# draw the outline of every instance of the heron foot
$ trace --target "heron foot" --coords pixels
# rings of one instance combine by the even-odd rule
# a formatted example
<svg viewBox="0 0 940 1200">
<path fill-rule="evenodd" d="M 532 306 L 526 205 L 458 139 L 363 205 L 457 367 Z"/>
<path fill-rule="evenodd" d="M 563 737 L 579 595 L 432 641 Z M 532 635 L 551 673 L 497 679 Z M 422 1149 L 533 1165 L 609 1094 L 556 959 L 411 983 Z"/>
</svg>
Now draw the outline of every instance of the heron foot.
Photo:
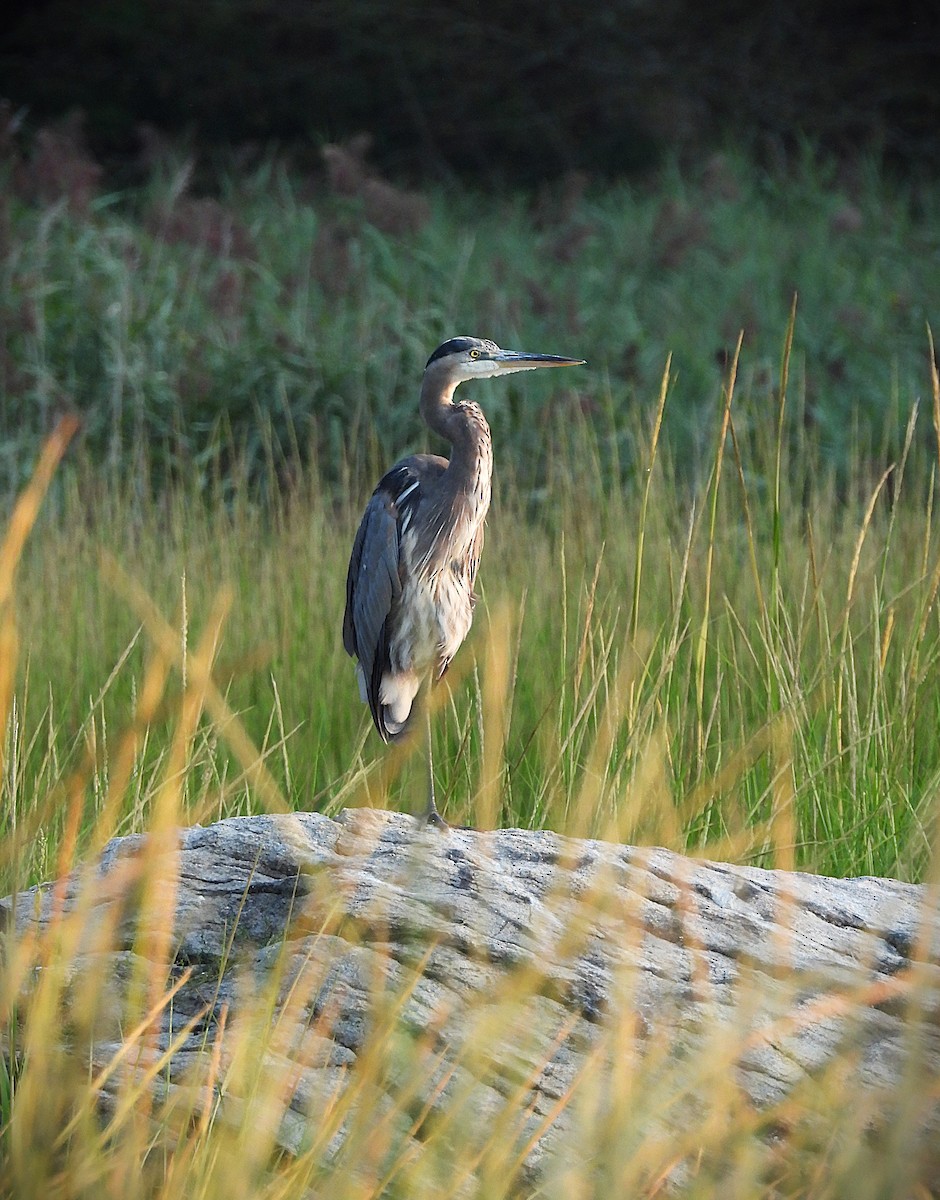
<svg viewBox="0 0 940 1200">
<path fill-rule="evenodd" d="M 449 824 L 445 821 L 434 805 L 428 807 L 421 820 L 424 825 L 433 827 L 441 831 L 445 831 L 451 828 Z"/>
</svg>

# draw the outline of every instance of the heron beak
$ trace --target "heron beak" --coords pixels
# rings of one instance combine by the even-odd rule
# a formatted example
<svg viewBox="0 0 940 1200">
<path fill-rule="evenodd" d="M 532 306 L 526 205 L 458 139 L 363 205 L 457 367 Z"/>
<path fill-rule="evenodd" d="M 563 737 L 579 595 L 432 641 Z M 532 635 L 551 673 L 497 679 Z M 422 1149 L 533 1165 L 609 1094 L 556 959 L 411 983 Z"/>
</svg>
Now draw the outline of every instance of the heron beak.
<svg viewBox="0 0 940 1200">
<path fill-rule="evenodd" d="M 494 364 L 502 370 L 526 370 L 544 367 L 556 367 L 563 366 L 584 365 L 586 361 L 559 356 L 507 350 L 500 350 L 490 355 Z"/>
</svg>

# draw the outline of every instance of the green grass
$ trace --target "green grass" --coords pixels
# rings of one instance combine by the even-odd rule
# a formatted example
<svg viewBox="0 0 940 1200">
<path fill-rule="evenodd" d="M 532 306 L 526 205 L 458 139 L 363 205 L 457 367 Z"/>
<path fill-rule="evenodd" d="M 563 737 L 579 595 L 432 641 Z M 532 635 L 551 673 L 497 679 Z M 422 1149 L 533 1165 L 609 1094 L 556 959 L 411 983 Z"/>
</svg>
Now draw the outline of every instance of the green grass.
<svg viewBox="0 0 940 1200">
<path fill-rule="evenodd" d="M 809 443 L 782 455 L 779 489 L 762 481 L 775 471 L 775 414 L 762 433 L 738 437 L 739 471 L 730 437 L 708 489 L 690 498 L 667 448 L 660 446 L 651 472 L 621 486 L 594 486 L 601 435 L 597 422 L 570 425 L 553 455 L 562 466 L 537 499 L 503 466 L 485 551 L 481 602 L 472 636 L 453 666 L 437 722 L 438 784 L 451 817 L 649 840 L 766 862 L 780 860 L 837 874 L 874 873 L 919 877 L 928 862 L 940 758 L 932 732 L 940 709 L 940 637 L 935 606 L 940 550 L 930 505 L 930 466 L 912 453 L 898 465 L 892 506 L 876 478 L 854 478 L 844 499 Z M 71 483 L 47 513 L 21 564 L 17 608 L 22 654 L 4 783 L 6 828 L 27 821 L 38 796 L 58 794 L 76 770 L 82 776 L 83 829 L 97 829 L 116 746 L 136 712 L 156 637 L 169 638 L 167 695 L 135 751 L 131 787 L 114 829 L 122 833 L 145 826 L 191 656 L 223 588 L 232 598 L 217 651 L 216 676 L 290 806 L 327 808 L 362 802 L 419 808 L 424 784 L 419 761 L 390 774 L 381 767 L 397 761 L 372 734 L 340 637 L 346 561 L 364 493 L 338 504 L 313 469 L 261 507 L 240 487 L 223 504 L 184 486 L 152 499 L 100 482 Z M 199 732 L 186 792 L 200 817 L 250 811 L 265 800 L 251 792 L 215 724 Z M 30 880 L 52 872 L 64 815 L 51 812 L 31 850 Z M 142 589 L 167 621 L 166 635 L 134 588 Z M 634 437 L 643 457 L 651 456 L 640 417 Z"/>
</svg>

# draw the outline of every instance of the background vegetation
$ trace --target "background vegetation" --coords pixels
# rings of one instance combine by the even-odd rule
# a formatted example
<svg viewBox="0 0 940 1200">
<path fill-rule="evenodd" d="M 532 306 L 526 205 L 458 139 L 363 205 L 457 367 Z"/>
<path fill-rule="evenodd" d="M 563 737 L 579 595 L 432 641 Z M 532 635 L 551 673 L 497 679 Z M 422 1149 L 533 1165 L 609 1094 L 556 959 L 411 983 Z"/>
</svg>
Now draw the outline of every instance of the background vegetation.
<svg viewBox="0 0 940 1200">
<path fill-rule="evenodd" d="M 788 313 L 799 295 L 792 373 L 796 400 L 785 417 L 787 438 L 805 426 L 829 465 L 847 467 L 847 430 L 858 425 L 858 446 L 878 473 L 898 450 L 910 407 L 927 383 L 926 326 L 937 303 L 938 197 L 930 182 L 892 183 L 869 157 L 844 167 L 819 161 L 808 147 L 778 171 L 756 168 L 740 155 L 716 154 L 687 171 L 674 164 L 641 181 L 599 189 L 578 173 L 530 193 L 418 192 L 399 189 L 373 170 L 365 142 L 328 148 L 325 171 L 297 178 L 272 159 L 250 174 L 230 175 L 216 199 L 194 194 L 191 161 L 165 156 L 144 190 L 108 194 L 76 129 L 47 130 L 32 148 L 8 132 L 0 413 L 0 486 L 20 486 L 54 413 L 70 406 L 83 412 L 83 446 L 112 468 L 143 452 L 147 470 L 208 476 L 236 451 L 253 474 L 263 473 L 266 462 L 317 449 L 319 470 L 336 482 L 349 458 L 374 450 L 377 433 L 391 454 L 421 435 L 414 388 L 430 349 L 458 328 L 497 332 L 502 342 L 573 346 L 592 368 L 555 396 L 546 421 L 543 391 L 519 385 L 486 394 L 498 440 L 528 487 L 545 475 L 548 437 L 567 413 L 618 414 L 604 434 L 604 466 L 625 477 L 637 464 L 627 412 L 648 410 L 670 353 L 673 367 L 665 429 L 693 485 L 709 467 L 712 417 L 739 333 L 743 331 L 742 385 L 771 407 Z"/>
</svg>

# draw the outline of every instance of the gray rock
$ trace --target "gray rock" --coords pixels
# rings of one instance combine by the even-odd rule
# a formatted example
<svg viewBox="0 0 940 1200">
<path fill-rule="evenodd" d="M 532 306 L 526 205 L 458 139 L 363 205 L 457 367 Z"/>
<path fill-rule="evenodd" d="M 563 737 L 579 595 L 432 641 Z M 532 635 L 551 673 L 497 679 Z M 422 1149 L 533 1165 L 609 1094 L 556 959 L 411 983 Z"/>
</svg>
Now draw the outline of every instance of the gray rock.
<svg viewBox="0 0 940 1200">
<path fill-rule="evenodd" d="M 408 1139 L 419 1135 L 406 1111 L 442 1115 L 456 1102 L 483 1130 L 512 1096 L 525 1119 L 526 1173 L 535 1175 L 576 1133 L 568 1097 L 613 1022 L 632 1030 L 632 1053 L 663 1051 L 694 1074 L 699 1058 L 723 1031 L 736 1038 L 735 1083 L 758 1112 L 812 1086 L 838 1060 L 847 1104 L 866 1094 L 887 1123 L 913 1069 L 940 1079 L 940 921 L 935 893 L 883 878 L 842 880 L 694 860 L 660 849 L 642 849 L 518 830 L 490 832 L 424 830 L 406 815 L 352 809 L 335 820 L 313 813 L 231 819 L 182 831 L 163 851 L 156 886 L 165 888 L 165 904 L 139 905 L 142 837 L 115 838 L 89 873 L 70 878 L 63 891 L 65 911 L 92 895 L 73 972 L 109 980 L 94 1029 L 94 1061 L 106 1063 L 119 1044 L 123 996 L 172 916 L 172 973 L 192 972 L 163 1019 L 158 1042 L 181 1041 L 156 1086 L 167 1099 L 192 1085 L 220 1027 L 263 995 L 267 979 L 277 979 L 270 1010 L 277 1043 L 265 1047 L 265 1064 L 295 1078 L 279 1141 L 290 1152 L 303 1146 L 308 1122 L 350 1079 L 375 1036 L 434 1042 L 433 1064 L 418 1090 L 407 1058 L 390 1052 L 386 1095 L 369 1099 Z M 0 902 L 0 917 L 21 932 L 54 918 L 54 894 L 45 887 Z M 710 1101 L 707 1081 L 669 1111 L 677 1131 Z M 919 1146 L 938 1136 L 940 1113 L 935 1103 L 910 1133 Z M 354 1115 L 348 1113 L 330 1145 L 338 1154 Z"/>
</svg>

